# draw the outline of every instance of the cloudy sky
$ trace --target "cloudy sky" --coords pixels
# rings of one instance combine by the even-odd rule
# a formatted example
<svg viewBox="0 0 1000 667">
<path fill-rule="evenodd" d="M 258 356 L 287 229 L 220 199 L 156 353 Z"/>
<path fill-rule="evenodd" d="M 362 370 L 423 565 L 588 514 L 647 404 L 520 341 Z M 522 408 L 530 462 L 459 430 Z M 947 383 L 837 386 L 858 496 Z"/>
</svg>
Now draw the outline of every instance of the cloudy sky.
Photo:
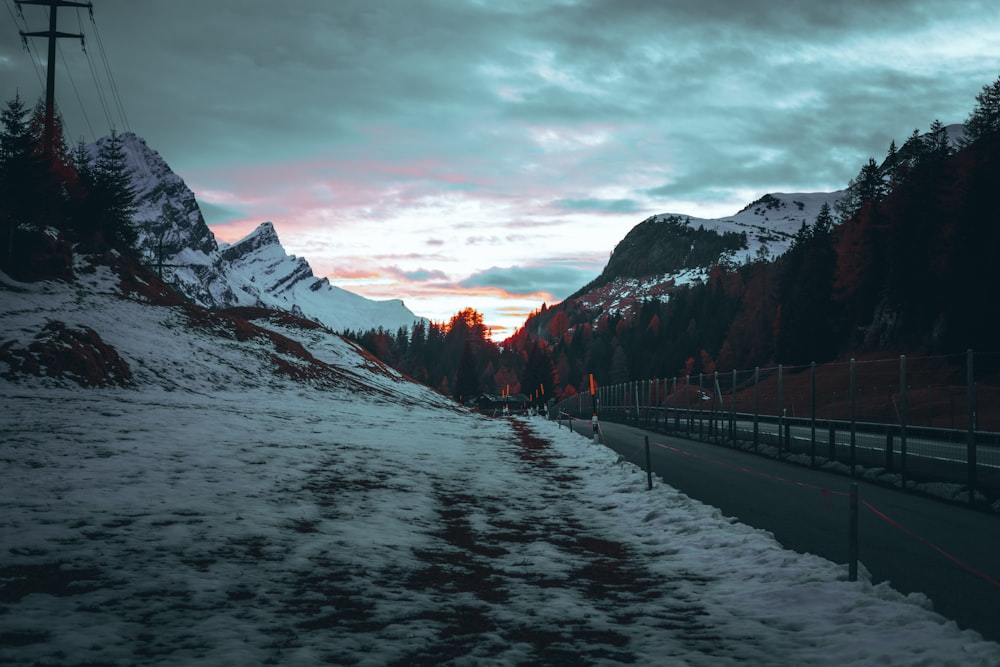
<svg viewBox="0 0 1000 667">
<path fill-rule="evenodd" d="M 842 188 L 870 156 L 881 158 L 892 139 L 900 143 L 915 129 L 964 121 L 982 87 L 1000 76 L 1000 6 L 993 0 L 852 0 L 826 3 L 807 0 L 284 0 L 94 0 L 94 24 L 83 10 L 59 9 L 59 30 L 87 33 L 87 58 L 76 40 L 59 39 L 57 99 L 73 141 L 130 129 L 143 137 L 194 190 L 219 241 L 235 242 L 265 220 L 273 222 L 285 248 L 340 286 L 373 298 L 401 298 L 416 313 L 440 322 L 467 305 L 482 311 L 498 339 L 511 332 L 533 308 L 560 300 L 599 274 L 616 242 L 648 215 L 669 211 L 705 217 L 729 215 L 766 192 L 830 191 Z M 30 38 L 31 53 L 23 49 L 17 29 L 46 30 L 46 8 L 24 5 L 22 20 L 13 0 L 0 0 L 0 94 L 6 103 L 17 92 L 32 102 L 44 93 L 45 39 Z M 102 52 L 110 67 L 115 89 L 109 85 Z"/>
</svg>

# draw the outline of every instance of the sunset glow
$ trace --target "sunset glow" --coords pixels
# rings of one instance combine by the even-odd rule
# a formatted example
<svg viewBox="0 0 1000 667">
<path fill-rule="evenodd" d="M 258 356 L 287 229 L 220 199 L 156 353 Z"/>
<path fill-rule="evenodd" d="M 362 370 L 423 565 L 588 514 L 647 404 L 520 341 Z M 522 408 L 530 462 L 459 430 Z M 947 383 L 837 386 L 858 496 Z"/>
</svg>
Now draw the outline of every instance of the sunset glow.
<svg viewBox="0 0 1000 667">
<path fill-rule="evenodd" d="M 467 306 L 480 311 L 498 339 L 514 331 L 527 312 L 566 298 L 598 275 L 615 246 L 631 228 L 650 215 L 669 212 L 708 218 L 731 215 L 768 192 L 817 192 L 843 189 L 864 162 L 933 122 L 961 123 L 981 86 L 997 77 L 994 54 L 1000 53 L 1000 12 L 979 1 L 919 0 L 882 4 L 855 0 L 829 5 L 783 0 L 773 2 L 657 3 L 622 1 L 488 3 L 471 0 L 434 3 L 298 0 L 285 4 L 178 0 L 167 3 L 93 3 L 127 117 L 108 107 L 84 58 L 65 42 L 57 78 L 57 98 L 71 142 L 127 129 L 143 137 L 191 187 L 217 240 L 232 243 L 270 220 L 287 252 L 305 258 L 318 276 L 369 298 L 401 298 L 414 313 L 441 322 Z M 33 101 L 45 90 L 40 73 L 47 56 L 31 41 L 25 51 L 17 32 L 41 28 L 12 14 L 18 29 L 0 30 L 0 95 Z M 84 13 L 66 7 L 59 18 L 88 32 Z"/>
</svg>

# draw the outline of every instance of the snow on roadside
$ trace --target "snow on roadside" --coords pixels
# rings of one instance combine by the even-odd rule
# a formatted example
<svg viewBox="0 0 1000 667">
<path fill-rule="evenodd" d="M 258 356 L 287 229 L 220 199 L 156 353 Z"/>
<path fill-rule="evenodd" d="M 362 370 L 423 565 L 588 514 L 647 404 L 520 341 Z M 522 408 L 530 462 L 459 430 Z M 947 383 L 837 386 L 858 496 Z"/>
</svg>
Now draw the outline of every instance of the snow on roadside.
<svg viewBox="0 0 1000 667">
<path fill-rule="evenodd" d="M 1000 665 L 1000 647 L 932 613 L 921 596 L 903 597 L 885 585 L 846 581 L 844 567 L 782 549 L 769 535 L 734 522 L 662 484 L 647 493 L 645 475 L 609 451 L 544 420 L 511 420 L 477 417 L 390 371 L 329 332 L 263 319 L 255 323 L 301 344 L 315 360 L 337 370 L 325 380 L 308 381 L 275 371 L 275 354 L 291 364 L 307 363 L 263 334 L 241 340 L 191 320 L 184 310 L 120 298 L 115 277 L 99 268 L 74 284 L 18 284 L 0 275 L 0 343 L 24 347 L 50 319 L 94 330 L 129 363 L 132 377 L 129 388 L 82 389 L 66 378 L 22 377 L 0 383 L 0 663 L 17 665 L 494 664 L 854 665 Z"/>
<path fill-rule="evenodd" d="M 654 479 L 654 492 L 647 492 L 645 473 L 605 447 L 580 445 L 590 441 L 550 423 L 535 422 L 531 425 L 545 435 L 564 459 L 593 473 L 581 476 L 582 496 L 599 500 L 606 520 L 600 527 L 609 536 L 619 535 L 647 559 L 650 569 L 667 578 L 682 572 L 695 572 L 703 583 L 697 596 L 708 612 L 705 622 L 714 626 L 724 641 L 741 644 L 736 653 L 752 664 L 1000 665 L 1000 644 L 984 641 L 976 631 L 960 631 L 956 624 L 931 611 L 930 601 L 921 594 L 902 595 L 885 582 L 873 586 L 862 565 L 860 582 L 847 582 L 847 568 L 816 556 L 786 550 L 768 533 L 742 524 Z"/>
<path fill-rule="evenodd" d="M 526 423 L 486 419 L 451 410 L 300 391 L 265 389 L 204 396 L 155 390 L 41 391 L 5 386 L 2 515 L 0 662 L 15 664 L 313 664 L 326 660 L 362 664 L 504 664 L 574 660 L 581 664 L 782 664 L 994 665 L 1000 648 L 926 610 L 920 599 L 864 582 L 847 583 L 843 567 L 781 549 L 769 535 L 734 522 L 662 484 L 647 494 L 644 474 L 612 453 L 539 418 Z"/>
</svg>

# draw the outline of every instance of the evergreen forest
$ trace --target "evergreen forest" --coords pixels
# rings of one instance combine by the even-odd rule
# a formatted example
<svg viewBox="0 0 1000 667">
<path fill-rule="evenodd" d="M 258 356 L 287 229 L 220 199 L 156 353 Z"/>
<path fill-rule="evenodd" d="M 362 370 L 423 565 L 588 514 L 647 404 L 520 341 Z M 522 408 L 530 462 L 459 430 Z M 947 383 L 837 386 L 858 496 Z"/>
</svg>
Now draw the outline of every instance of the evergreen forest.
<svg viewBox="0 0 1000 667">
<path fill-rule="evenodd" d="M 409 332 L 347 332 L 365 347 L 406 374 L 462 401 L 481 393 L 521 392 L 530 398 L 563 397 L 587 390 L 591 374 L 599 385 L 780 364 L 822 363 L 866 353 L 944 354 L 1000 351 L 1000 303 L 990 271 L 1000 244 L 1000 79 L 982 89 L 959 142 L 950 141 L 945 126 L 936 120 L 925 134 L 915 130 L 901 147 L 892 142 L 881 163 L 870 157 L 850 184 L 835 210 L 825 207 L 812 225 L 802 225 L 790 250 L 776 258 L 758 257 L 738 266 L 714 264 L 706 281 L 674 289 L 666 299 L 647 298 L 632 315 L 587 309 L 578 298 L 587 288 L 553 307 L 541 306 L 514 335 L 498 345 L 490 342 L 480 314 L 468 308 L 450 321 Z M 665 255 L 611 263 L 590 288 L 614 279 L 652 273 L 657 265 L 688 260 Z M 712 244 L 701 238 L 683 240 L 686 247 L 726 249 L 734 240 L 723 238 Z M 680 233 L 686 228 L 674 220 L 658 227 L 663 234 Z M 652 245 L 649 239 L 639 240 L 637 247 Z"/>
<path fill-rule="evenodd" d="M 109 141 L 103 143 L 97 155 L 91 155 L 81 140 L 72 151 L 66 145 L 59 116 L 55 114 L 51 125 L 47 123 L 44 103 L 40 101 L 33 109 L 28 109 L 20 97 L 15 97 L 0 112 L 0 268 L 16 279 L 71 278 L 73 247 L 94 253 L 112 249 L 130 253 L 137 237 L 132 221 L 136 205 L 121 137 L 113 131 Z"/>
</svg>

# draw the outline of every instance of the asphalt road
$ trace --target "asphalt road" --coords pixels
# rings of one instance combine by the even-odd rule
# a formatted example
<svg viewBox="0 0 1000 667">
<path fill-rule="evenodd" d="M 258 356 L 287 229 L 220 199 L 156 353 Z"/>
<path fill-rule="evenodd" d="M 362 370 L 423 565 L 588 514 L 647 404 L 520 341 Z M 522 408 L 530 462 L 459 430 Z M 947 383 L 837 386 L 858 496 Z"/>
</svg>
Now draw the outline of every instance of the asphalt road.
<svg viewBox="0 0 1000 667">
<path fill-rule="evenodd" d="M 749 525 L 771 532 L 784 547 L 803 553 L 812 553 L 837 563 L 849 562 L 849 492 L 852 479 L 710 444 L 676 438 L 623 425 L 602 422 L 603 443 L 640 467 L 645 467 L 644 437 L 648 435 L 653 473 L 669 485 Z M 991 640 L 1000 642 L 1000 517 L 959 506 L 859 481 L 859 560 L 870 572 L 874 583 L 888 580 L 895 589 L 904 593 L 919 592 L 930 598 L 936 611 Z M 574 429 L 590 438 L 590 422 L 574 421 Z"/>
</svg>

